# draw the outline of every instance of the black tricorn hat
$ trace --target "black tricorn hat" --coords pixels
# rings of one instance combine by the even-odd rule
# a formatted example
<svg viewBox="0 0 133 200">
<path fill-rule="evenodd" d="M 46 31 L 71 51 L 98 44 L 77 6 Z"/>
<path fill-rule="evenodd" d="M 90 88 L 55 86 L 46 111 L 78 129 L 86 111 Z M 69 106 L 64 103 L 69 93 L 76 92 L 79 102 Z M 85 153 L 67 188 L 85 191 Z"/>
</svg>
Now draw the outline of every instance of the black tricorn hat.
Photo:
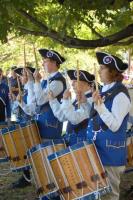
<svg viewBox="0 0 133 200">
<path fill-rule="evenodd" d="M 20 68 L 16 68 L 14 71 L 17 75 L 22 76 L 23 75 L 23 71 L 25 68 L 22 67 L 18 67 Z M 34 73 L 36 69 L 31 67 L 25 67 L 27 68 L 26 69 L 31 70 L 29 71 L 33 74 Z"/>
<path fill-rule="evenodd" d="M 53 50 L 43 49 L 39 49 L 39 53 L 40 53 L 42 57 L 47 58 L 49 58 L 55 61 L 59 64 L 62 64 L 65 60 L 65 58 L 63 57 L 57 52 Z"/>
<path fill-rule="evenodd" d="M 123 62 L 121 59 L 116 56 L 106 53 L 102 52 L 96 52 L 96 56 L 99 64 L 101 65 L 105 65 L 111 67 L 109 68 L 113 68 L 115 69 L 119 72 L 122 73 L 128 68 L 128 64 Z"/>
<path fill-rule="evenodd" d="M 95 78 L 96 77 L 92 74 L 91 74 L 88 72 L 84 70 L 79 70 L 79 79 L 80 81 L 84 81 L 90 84 L 90 83 L 94 82 Z M 70 79 L 73 80 L 77 80 L 77 70 L 68 70 L 67 73 Z"/>
</svg>

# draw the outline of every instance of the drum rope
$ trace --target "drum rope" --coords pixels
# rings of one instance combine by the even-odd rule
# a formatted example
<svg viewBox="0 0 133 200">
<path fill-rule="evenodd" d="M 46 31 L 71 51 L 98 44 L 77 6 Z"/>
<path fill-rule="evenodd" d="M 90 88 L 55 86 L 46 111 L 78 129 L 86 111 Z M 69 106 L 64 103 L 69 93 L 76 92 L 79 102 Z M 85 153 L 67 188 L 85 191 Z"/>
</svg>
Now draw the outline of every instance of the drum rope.
<svg viewBox="0 0 133 200">
<path fill-rule="evenodd" d="M 38 137 L 38 133 L 36 131 L 34 134 L 33 125 L 37 126 L 35 125 L 37 124 L 33 124 L 31 121 L 30 123 L 30 128 L 29 126 L 31 133 L 31 137 L 32 135 L 34 145 L 36 145 L 37 141 L 37 137 L 36 139 L 35 135 L 36 133 Z M 40 140 L 40 138 L 38 139 Z M 38 142 L 40 143 L 40 141 Z"/>
<path fill-rule="evenodd" d="M 26 155 L 27 153 L 28 147 L 26 142 L 23 130 L 20 125 L 18 126 L 21 133 L 22 140 L 24 145 Z M 24 163 L 24 166 L 30 165 L 31 164 L 29 160 L 28 155 L 27 158 Z M 32 180 L 33 179 L 28 179 L 23 173 L 23 176 L 27 182 L 31 182 Z M 31 170 L 32 172 L 32 167 Z"/>
<path fill-rule="evenodd" d="M 47 171 L 49 178 L 50 182 L 49 180 L 49 183 L 52 181 L 50 180 L 51 178 L 53 178 L 53 173 L 51 177 L 51 172 L 52 170 L 49 164 L 49 162 L 47 157 L 48 155 L 47 156 L 46 151 L 41 152 L 45 155 L 43 157 L 45 158 Z M 48 147 L 47 146 L 47 148 L 48 148 Z M 54 180 L 55 182 L 55 179 Z"/>
<path fill-rule="evenodd" d="M 28 147 L 26 141 L 23 130 L 19 124 L 19 129 L 21 133 L 22 134 L 20 134 L 22 139 L 25 150 L 25 154 L 27 154 Z M 30 165 L 30 162 L 28 158 L 27 158 L 24 163 L 24 166 L 28 165 L 26 164 Z"/>
<path fill-rule="evenodd" d="M 35 146 L 34 138 L 32 132 L 32 128 L 31 130 L 32 123 L 31 126 L 29 125 L 26 126 L 28 135 L 31 143 L 30 145 L 33 146 L 31 147 Z"/>
<path fill-rule="evenodd" d="M 92 153 L 88 147 L 87 149 L 87 146 L 84 141 L 83 141 L 87 154 L 92 166 L 94 174 L 97 175 L 96 172 L 98 172 L 98 169 L 94 162 Z M 99 186 L 99 182 L 97 179 L 96 184 L 97 191 L 96 196 L 98 196 L 99 199 L 99 194 L 100 194 L 98 190 Z"/>
<path fill-rule="evenodd" d="M 12 135 L 13 134 L 9 131 L 9 127 L 8 130 L 8 131 L 11 142 L 14 149 L 16 155 L 15 156 L 15 157 L 19 157 L 19 153 L 18 155 L 16 144 Z M 12 168 L 16 168 L 15 162 L 11 161 L 11 164 Z M 9 156 L 10 158 L 10 153 Z"/>
<path fill-rule="evenodd" d="M 19 129 L 21 134 L 20 133 L 22 140 L 22 141 L 24 145 L 25 151 L 26 153 L 28 149 L 27 145 L 24 134 L 22 127 L 19 125 Z"/>
<path fill-rule="evenodd" d="M 6 142 L 1 130 L 0 131 L 0 135 L 1 133 L 3 143 L 5 148 L 5 152 L 6 150 L 5 154 L 7 154 L 8 158 L 10 156 L 9 153 L 6 143 Z M 9 162 L 10 164 L 9 170 L 9 174 L 12 173 L 12 169 L 11 171 L 12 166 L 11 162 Z M 6 175 L 7 175 L 7 174 L 6 173 Z"/>
<path fill-rule="evenodd" d="M 9 138 L 10 136 L 11 142 L 12 144 L 16 155 L 14 155 L 18 157 L 18 154 L 15 142 L 10 131 L 9 132 L 9 128 L 7 128 L 9 133 Z"/>
<path fill-rule="evenodd" d="M 48 182 L 50 185 L 50 180 L 47 168 L 45 164 L 43 153 L 41 148 L 40 150 L 41 156 L 43 166 L 45 170 Z"/>
<path fill-rule="evenodd" d="M 48 168 L 49 170 L 52 175 L 52 177 L 56 186 L 57 190 L 59 190 L 59 187 L 55 177 L 54 173 L 50 164 L 49 160 L 47 158 L 47 162 Z M 63 196 L 62 197 L 62 192 L 60 196 L 61 198 L 61 200 L 65 200 Z M 45 154 L 46 156 L 46 151 Z"/>
<path fill-rule="evenodd" d="M 34 179 L 34 181 L 37 189 L 39 187 L 40 189 L 41 185 L 41 182 L 39 176 L 37 172 L 36 166 L 35 166 L 33 158 L 31 152 L 29 151 L 30 156 L 33 167 L 34 170 L 32 170 L 33 175 Z M 37 182 L 35 179 L 37 178 Z M 36 178 L 34 177 L 36 176 Z M 34 175 L 35 173 L 35 176 Z"/>
<path fill-rule="evenodd" d="M 36 121 L 35 120 L 35 124 L 39 138 L 41 144 L 41 140 L 43 140 L 41 138 L 39 129 Z"/>
<path fill-rule="evenodd" d="M 66 187 L 69 187 L 69 183 L 67 178 L 64 172 L 59 159 L 56 152 L 56 148 L 54 143 L 52 139 L 52 141 L 55 153 L 55 156 L 60 170 L 63 177 L 64 183 Z M 72 194 L 77 198 L 77 196 L 72 190 Z M 68 192 L 68 200 L 69 200 L 69 195 L 70 195 Z"/>
<path fill-rule="evenodd" d="M 78 163 L 71 148 L 69 145 L 68 149 L 69 147 L 70 153 L 71 155 L 75 165 L 77 172 L 81 182 L 85 181 L 85 180 L 81 171 Z M 82 197 L 84 194 L 84 189 L 82 186 Z"/>
</svg>

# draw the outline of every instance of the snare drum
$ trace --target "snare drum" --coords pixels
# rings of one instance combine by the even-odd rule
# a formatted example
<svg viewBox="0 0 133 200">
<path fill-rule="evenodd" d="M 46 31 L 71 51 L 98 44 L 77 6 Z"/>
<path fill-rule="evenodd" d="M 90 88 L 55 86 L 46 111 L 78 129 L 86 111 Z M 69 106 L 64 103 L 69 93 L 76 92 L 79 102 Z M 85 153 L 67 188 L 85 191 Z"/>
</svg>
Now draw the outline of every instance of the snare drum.
<svg viewBox="0 0 133 200">
<path fill-rule="evenodd" d="M 95 147 L 94 144 L 87 142 L 81 142 L 66 149 L 59 152 L 57 152 L 49 156 L 48 157 L 49 162 L 59 188 L 64 200 L 71 199 L 71 200 L 76 199 L 96 199 L 100 194 L 102 195 L 108 193 L 106 192 L 110 192 L 110 188 L 106 174 L 99 157 Z"/>
<path fill-rule="evenodd" d="M 6 152 L 4 146 L 2 139 L 2 136 L 0 132 L 0 163 L 7 162 L 8 160 Z M 7 127 L 7 125 L 8 127 L 7 122 L 1 122 L 0 125 L 0 130 L 3 128 Z"/>
<path fill-rule="evenodd" d="M 30 168 L 30 164 L 27 158 L 27 154 L 26 154 L 28 149 L 33 147 L 41 142 L 37 127 L 35 123 L 36 122 L 30 122 L 26 123 L 20 123 L 19 125 L 15 125 L 8 128 L 2 129 L 2 137 L 5 149 L 9 159 L 11 163 L 11 170 L 14 171 L 19 171 Z"/>
<path fill-rule="evenodd" d="M 32 167 L 33 171 L 33 177 L 34 177 L 37 190 L 37 193 L 42 200 L 46 199 L 50 199 L 51 197 L 55 198 L 58 194 L 58 187 L 55 180 L 50 167 L 49 168 L 49 163 L 47 157 L 49 155 L 55 152 L 65 148 L 65 144 L 63 140 L 59 139 L 58 140 L 48 141 L 43 144 L 38 145 L 29 150 L 28 151 L 28 155 L 31 162 Z"/>
</svg>

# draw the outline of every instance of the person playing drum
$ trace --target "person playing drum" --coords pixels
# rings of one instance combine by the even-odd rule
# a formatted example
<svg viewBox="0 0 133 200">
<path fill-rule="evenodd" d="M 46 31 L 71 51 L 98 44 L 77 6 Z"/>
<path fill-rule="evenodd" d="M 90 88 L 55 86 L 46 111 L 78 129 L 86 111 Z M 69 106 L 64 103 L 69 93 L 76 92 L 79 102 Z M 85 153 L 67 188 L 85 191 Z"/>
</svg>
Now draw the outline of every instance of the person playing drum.
<svg viewBox="0 0 133 200">
<path fill-rule="evenodd" d="M 24 88 L 22 92 L 22 88 L 19 88 L 19 93 L 16 98 L 15 95 L 12 94 L 10 95 L 14 102 L 13 112 L 16 112 L 17 109 L 17 117 L 18 115 L 17 121 L 20 122 L 24 121 L 25 122 L 30 121 L 33 117 L 34 116 L 36 103 L 34 95 L 32 92 L 31 88 L 31 84 L 33 87 L 34 81 L 32 74 L 34 73 L 35 69 L 36 68 L 29 67 L 25 68 L 19 67 L 21 68 L 17 68 L 14 70 L 17 75 L 19 76 L 21 83 Z M 15 189 L 16 188 L 22 188 L 31 185 L 30 178 L 30 171 L 28 170 L 24 170 L 23 173 L 22 177 L 20 177 L 20 179 L 15 182 L 14 181 L 11 185 L 11 188 Z M 30 81 L 30 87 L 27 86 L 28 79 L 28 75 L 32 77 L 32 84 Z M 21 91 L 21 95 L 20 93 Z M 19 82 L 19 79 L 18 80 Z"/>
<path fill-rule="evenodd" d="M 41 55 L 43 59 L 43 67 L 47 74 L 47 80 L 44 80 L 41 85 L 40 79 L 40 75 L 38 71 L 36 70 L 34 74 L 35 81 L 34 90 L 35 95 L 37 104 L 37 121 L 41 136 L 43 140 L 59 139 L 61 138 L 62 130 L 63 123 L 62 123 L 55 117 L 49 104 L 48 93 L 50 89 L 53 92 L 54 96 L 58 98 L 59 103 L 61 99 L 66 88 L 66 83 L 65 79 L 59 71 L 60 66 L 65 60 L 59 53 L 53 50 L 44 49 L 40 49 L 39 52 Z"/>
<path fill-rule="evenodd" d="M 112 188 L 112 192 L 107 196 L 103 197 L 103 199 L 110 200 L 119 200 L 119 193 L 120 175 L 124 172 L 126 163 L 126 132 L 127 126 L 128 116 L 131 106 L 130 98 L 126 87 L 122 83 L 123 77 L 122 73 L 128 68 L 128 65 L 124 63 L 121 59 L 113 55 L 106 53 L 101 52 L 97 52 L 96 55 L 99 65 L 100 65 L 99 74 L 101 81 L 104 84 L 101 91 L 94 91 L 92 96 L 93 100 L 93 105 L 92 102 L 88 103 L 88 106 L 91 107 L 90 118 L 91 118 L 88 125 L 87 136 L 89 140 L 93 140 L 96 146 L 96 147 L 106 171 L 107 171 L 110 182 Z"/>
<path fill-rule="evenodd" d="M 69 89 L 68 89 L 64 92 L 63 97 L 62 104 L 59 104 L 59 103 L 56 98 L 55 99 L 51 93 L 51 96 L 50 105 L 53 111 L 55 116 L 61 121 L 68 121 L 66 133 L 65 137 L 64 137 L 67 143 L 67 145 L 73 145 L 81 141 L 86 140 L 86 134 L 88 123 L 89 118 L 88 111 L 88 106 L 86 101 L 86 97 L 91 98 L 92 94 L 91 90 L 94 85 L 94 82 L 95 76 L 86 71 L 82 70 L 79 70 L 79 82 L 77 85 L 77 71 L 75 70 L 68 70 L 67 73 L 69 77 L 72 81 L 72 86 L 76 94 L 76 98 L 73 102 L 70 100 L 71 96 L 71 93 Z M 78 109 L 78 104 L 80 101 L 80 106 Z"/>
</svg>

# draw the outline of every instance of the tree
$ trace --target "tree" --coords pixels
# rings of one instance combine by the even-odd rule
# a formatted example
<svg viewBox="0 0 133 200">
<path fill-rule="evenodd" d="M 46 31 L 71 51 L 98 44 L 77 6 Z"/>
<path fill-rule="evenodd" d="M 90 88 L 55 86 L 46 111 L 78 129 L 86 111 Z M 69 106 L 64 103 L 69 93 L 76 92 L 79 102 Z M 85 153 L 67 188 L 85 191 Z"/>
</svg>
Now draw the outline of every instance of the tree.
<svg viewBox="0 0 133 200">
<path fill-rule="evenodd" d="M 108 46 L 113 44 L 118 45 L 128 45 L 132 43 L 133 39 L 133 25 L 132 20 L 133 4 L 131 0 L 94 0 L 96 1 L 88 0 L 78 0 L 74 1 L 70 0 L 33 0 L 29 1 L 25 0 L 0 0 L 0 41 L 7 41 L 8 35 L 10 33 L 14 33 L 17 35 L 25 35 L 30 34 L 30 35 L 46 37 L 50 38 L 55 41 L 67 47 L 74 48 L 85 49 Z"/>
</svg>

